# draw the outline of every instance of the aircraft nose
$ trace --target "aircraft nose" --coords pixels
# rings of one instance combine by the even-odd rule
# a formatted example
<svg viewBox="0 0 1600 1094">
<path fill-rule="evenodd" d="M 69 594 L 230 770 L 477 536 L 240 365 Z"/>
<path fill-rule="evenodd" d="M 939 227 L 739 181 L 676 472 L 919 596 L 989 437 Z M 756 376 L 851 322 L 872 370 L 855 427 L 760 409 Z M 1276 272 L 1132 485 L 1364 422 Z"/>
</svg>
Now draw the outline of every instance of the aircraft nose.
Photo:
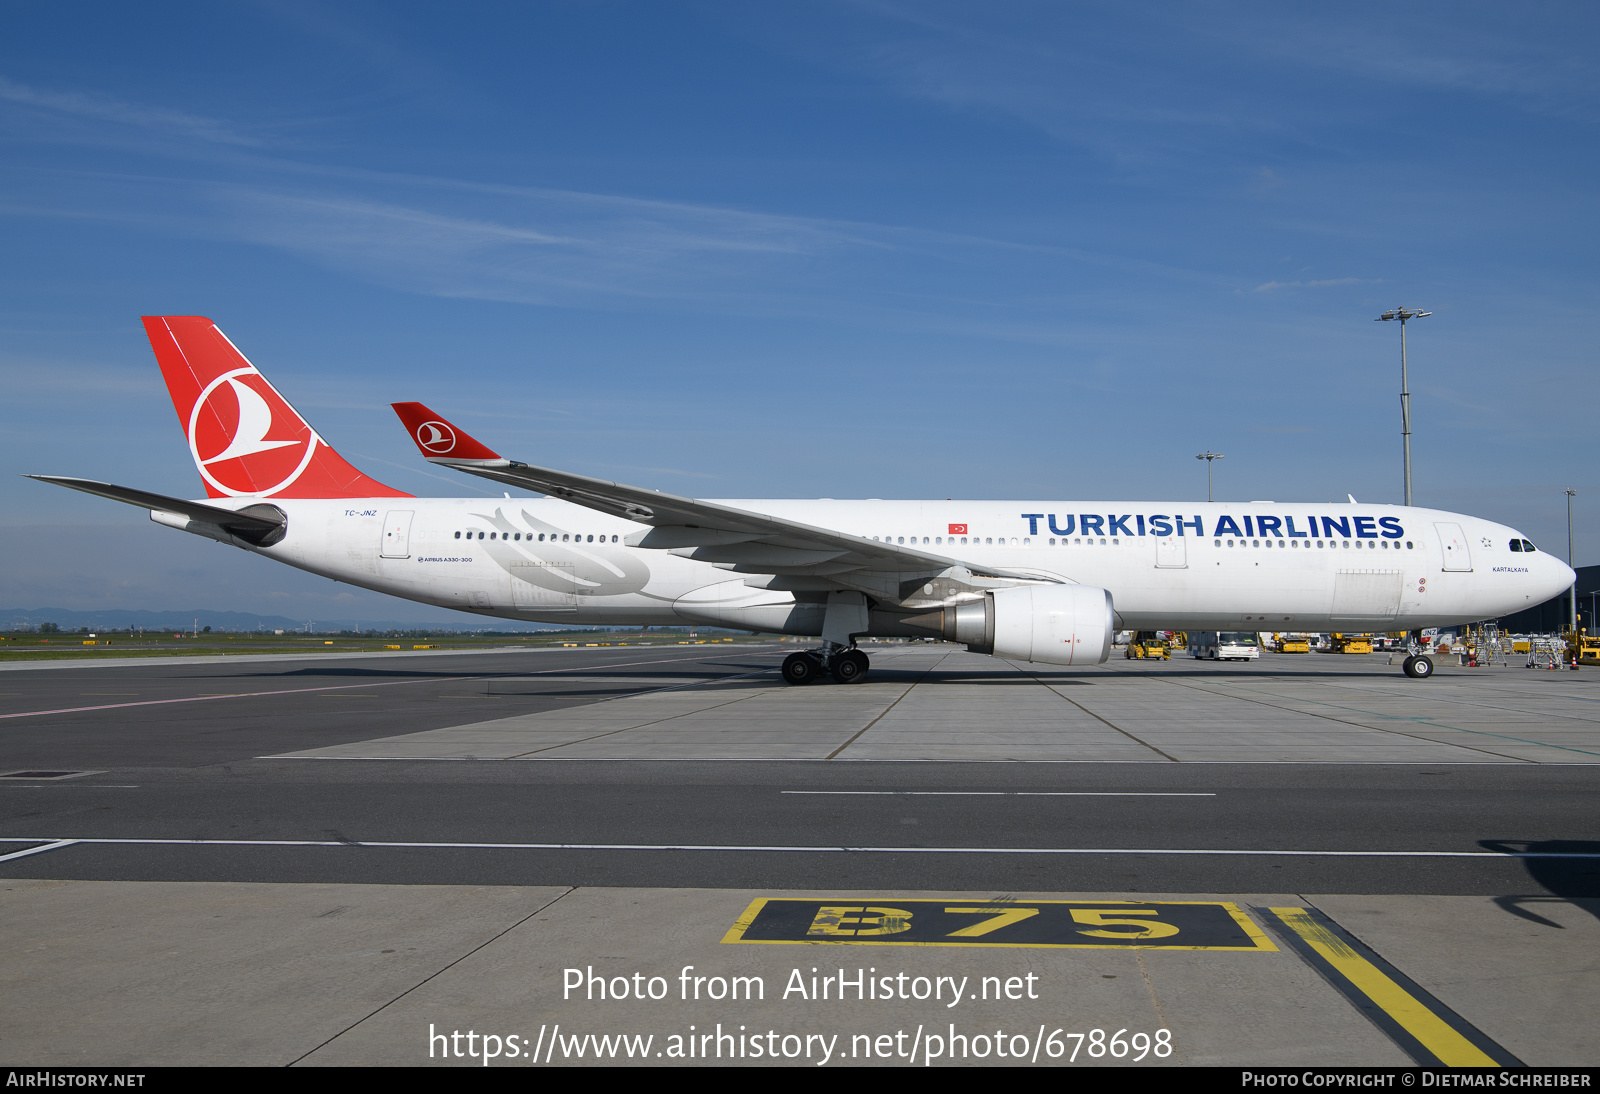
<svg viewBox="0 0 1600 1094">
<path fill-rule="evenodd" d="M 1546 553 L 1545 558 L 1549 565 L 1550 583 L 1548 597 L 1553 597 L 1571 588 L 1576 580 L 1576 572 L 1565 563 Z"/>
</svg>

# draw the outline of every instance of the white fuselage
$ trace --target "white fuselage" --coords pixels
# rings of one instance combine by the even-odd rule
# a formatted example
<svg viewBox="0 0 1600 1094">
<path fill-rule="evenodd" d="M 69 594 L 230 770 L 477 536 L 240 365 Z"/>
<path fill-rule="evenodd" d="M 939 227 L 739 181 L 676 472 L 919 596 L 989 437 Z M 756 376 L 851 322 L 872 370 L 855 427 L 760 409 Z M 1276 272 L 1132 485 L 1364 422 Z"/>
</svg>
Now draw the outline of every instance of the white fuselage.
<svg viewBox="0 0 1600 1094">
<path fill-rule="evenodd" d="M 1497 523 L 1436 510 L 1364 504 L 767 500 L 722 503 L 866 538 L 888 539 L 957 560 L 1109 589 L 1121 629 L 1352 631 L 1408 630 L 1499 617 L 1543 602 L 1570 586 L 1574 574 L 1563 562 L 1540 551 L 1512 551 L 1522 534 Z M 244 548 L 317 574 L 418 602 L 495 617 L 577 625 L 708 624 L 799 634 L 819 634 L 826 583 L 817 579 L 772 580 L 659 550 L 628 547 L 624 540 L 646 526 L 554 499 L 270 499 L 288 515 L 286 538 L 267 548 Z M 892 613 L 872 612 L 873 633 L 909 635 Z M 240 498 L 210 502 L 239 508 L 262 499 Z"/>
</svg>

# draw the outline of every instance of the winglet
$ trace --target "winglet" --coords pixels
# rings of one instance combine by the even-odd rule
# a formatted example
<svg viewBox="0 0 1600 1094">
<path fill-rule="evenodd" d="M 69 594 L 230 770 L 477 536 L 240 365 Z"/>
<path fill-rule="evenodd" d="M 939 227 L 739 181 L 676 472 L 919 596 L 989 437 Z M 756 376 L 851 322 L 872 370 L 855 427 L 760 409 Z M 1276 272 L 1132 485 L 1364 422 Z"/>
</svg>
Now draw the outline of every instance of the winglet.
<svg viewBox="0 0 1600 1094">
<path fill-rule="evenodd" d="M 390 404 L 409 432 L 424 458 L 438 462 L 493 461 L 504 462 L 499 455 L 418 401 Z"/>
</svg>

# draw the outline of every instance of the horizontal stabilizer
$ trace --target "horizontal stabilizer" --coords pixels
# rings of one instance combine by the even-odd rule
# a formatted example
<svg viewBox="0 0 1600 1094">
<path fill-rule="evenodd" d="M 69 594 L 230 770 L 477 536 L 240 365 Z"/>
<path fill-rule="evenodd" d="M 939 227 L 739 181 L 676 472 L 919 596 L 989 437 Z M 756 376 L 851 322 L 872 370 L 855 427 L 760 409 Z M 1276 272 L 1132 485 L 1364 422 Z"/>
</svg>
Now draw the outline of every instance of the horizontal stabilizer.
<svg viewBox="0 0 1600 1094">
<path fill-rule="evenodd" d="M 269 546 L 281 539 L 288 518 L 276 507 L 260 504 L 237 511 L 121 486 L 77 478 L 57 476 L 26 475 L 33 479 L 81 491 L 154 511 L 177 514 L 199 523 L 213 525 L 256 546 Z"/>
</svg>

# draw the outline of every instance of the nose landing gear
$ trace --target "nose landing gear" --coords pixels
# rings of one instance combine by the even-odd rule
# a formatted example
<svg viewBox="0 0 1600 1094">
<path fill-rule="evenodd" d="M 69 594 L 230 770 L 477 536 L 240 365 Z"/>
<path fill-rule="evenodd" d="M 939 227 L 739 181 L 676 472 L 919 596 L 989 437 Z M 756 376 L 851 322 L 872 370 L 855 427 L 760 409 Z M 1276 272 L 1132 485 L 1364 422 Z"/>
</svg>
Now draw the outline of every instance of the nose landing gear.
<svg viewBox="0 0 1600 1094">
<path fill-rule="evenodd" d="M 854 648 L 826 647 L 821 650 L 799 652 L 790 655 L 784 660 L 781 671 L 785 682 L 792 685 L 811 684 L 827 671 L 837 683 L 848 684 L 863 682 L 870 667 L 870 661 L 866 653 Z"/>
<path fill-rule="evenodd" d="M 1424 655 L 1412 655 L 1405 658 L 1402 665 L 1405 675 L 1415 679 L 1426 679 L 1433 675 L 1434 667 L 1430 658 Z"/>
</svg>

